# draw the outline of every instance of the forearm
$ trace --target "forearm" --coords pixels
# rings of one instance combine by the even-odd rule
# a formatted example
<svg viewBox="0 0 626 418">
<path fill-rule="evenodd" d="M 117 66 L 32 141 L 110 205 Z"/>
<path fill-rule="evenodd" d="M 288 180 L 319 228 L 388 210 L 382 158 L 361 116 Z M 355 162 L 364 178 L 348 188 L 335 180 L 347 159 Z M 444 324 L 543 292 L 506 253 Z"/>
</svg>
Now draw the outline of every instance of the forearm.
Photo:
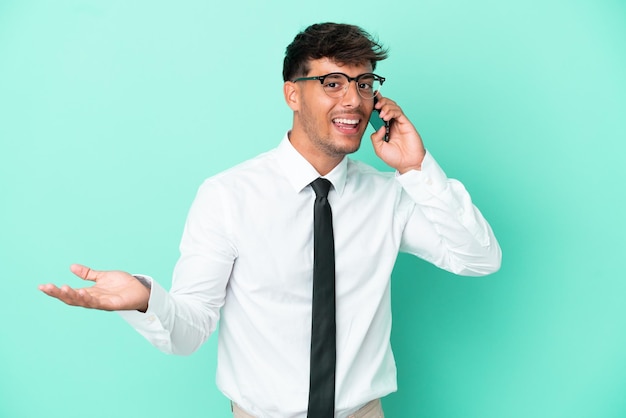
<svg viewBox="0 0 626 418">
<path fill-rule="evenodd" d="M 219 317 L 219 306 L 214 309 L 200 302 L 194 296 L 176 295 L 168 292 L 160 285 L 152 280 L 150 298 L 147 311 L 144 313 L 136 311 L 119 311 L 120 316 L 124 319 L 153 345 L 166 354 L 189 355 L 198 349 L 209 337 L 216 328 Z"/>
</svg>

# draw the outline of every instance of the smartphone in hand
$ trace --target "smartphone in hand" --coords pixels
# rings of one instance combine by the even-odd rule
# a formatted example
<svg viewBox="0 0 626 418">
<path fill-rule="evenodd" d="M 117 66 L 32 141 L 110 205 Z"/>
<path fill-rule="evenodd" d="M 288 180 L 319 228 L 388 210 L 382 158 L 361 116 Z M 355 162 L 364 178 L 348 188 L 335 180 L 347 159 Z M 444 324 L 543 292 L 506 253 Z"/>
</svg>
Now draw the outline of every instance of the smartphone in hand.
<svg viewBox="0 0 626 418">
<path fill-rule="evenodd" d="M 376 132 L 383 126 L 387 127 L 386 128 L 386 132 L 384 138 L 383 138 L 385 142 L 389 142 L 390 121 L 386 121 L 380 118 L 379 109 L 374 109 L 370 117 L 369 122 Z M 374 96 L 374 106 L 377 102 L 377 96 Z"/>
</svg>

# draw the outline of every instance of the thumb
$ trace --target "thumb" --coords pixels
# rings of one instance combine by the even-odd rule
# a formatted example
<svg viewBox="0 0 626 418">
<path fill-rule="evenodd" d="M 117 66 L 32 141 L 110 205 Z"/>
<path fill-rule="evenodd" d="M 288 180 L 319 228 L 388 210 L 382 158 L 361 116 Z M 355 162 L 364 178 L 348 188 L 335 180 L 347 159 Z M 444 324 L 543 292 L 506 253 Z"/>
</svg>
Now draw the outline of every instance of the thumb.
<svg viewBox="0 0 626 418">
<path fill-rule="evenodd" d="M 77 276 L 84 280 L 96 281 L 98 275 L 97 272 L 86 266 L 78 264 L 72 264 L 70 267 L 70 271 Z"/>
<path fill-rule="evenodd" d="M 372 133 L 370 137 L 375 150 L 378 154 L 379 148 L 385 144 L 384 138 L 386 133 L 386 128 L 383 124 L 383 126 L 373 133 Z"/>
</svg>

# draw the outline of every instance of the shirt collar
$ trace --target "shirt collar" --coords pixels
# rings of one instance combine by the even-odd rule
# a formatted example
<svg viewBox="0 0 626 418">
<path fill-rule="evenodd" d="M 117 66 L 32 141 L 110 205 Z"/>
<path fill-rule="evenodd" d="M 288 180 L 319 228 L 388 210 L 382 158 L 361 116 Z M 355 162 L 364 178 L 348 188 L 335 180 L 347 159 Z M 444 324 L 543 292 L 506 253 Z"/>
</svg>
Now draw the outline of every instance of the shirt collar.
<svg viewBox="0 0 626 418">
<path fill-rule="evenodd" d="M 289 140 L 287 132 L 276 150 L 277 160 L 284 172 L 288 180 L 294 189 L 296 193 L 298 193 L 320 176 L 316 169 L 295 149 Z M 344 157 L 338 165 L 333 170 L 323 177 L 330 181 L 338 195 L 342 194 L 344 189 L 347 175 L 347 168 L 348 158 Z"/>
</svg>

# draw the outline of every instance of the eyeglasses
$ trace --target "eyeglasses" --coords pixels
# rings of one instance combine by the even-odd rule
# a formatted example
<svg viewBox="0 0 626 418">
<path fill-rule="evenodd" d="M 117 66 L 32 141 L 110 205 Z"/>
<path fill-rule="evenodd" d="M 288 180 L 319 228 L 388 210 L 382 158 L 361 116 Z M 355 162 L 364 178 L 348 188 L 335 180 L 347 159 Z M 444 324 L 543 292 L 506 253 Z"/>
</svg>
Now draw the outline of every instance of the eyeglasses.
<svg viewBox="0 0 626 418">
<path fill-rule="evenodd" d="M 312 80 L 319 80 L 324 90 L 329 97 L 338 98 L 345 96 L 351 81 L 355 81 L 359 95 L 365 99 L 371 99 L 375 97 L 385 80 L 385 78 L 372 73 L 365 73 L 354 77 L 350 77 L 343 73 L 336 72 L 325 75 L 310 77 L 303 77 L 294 79 L 293 82 Z"/>
</svg>

